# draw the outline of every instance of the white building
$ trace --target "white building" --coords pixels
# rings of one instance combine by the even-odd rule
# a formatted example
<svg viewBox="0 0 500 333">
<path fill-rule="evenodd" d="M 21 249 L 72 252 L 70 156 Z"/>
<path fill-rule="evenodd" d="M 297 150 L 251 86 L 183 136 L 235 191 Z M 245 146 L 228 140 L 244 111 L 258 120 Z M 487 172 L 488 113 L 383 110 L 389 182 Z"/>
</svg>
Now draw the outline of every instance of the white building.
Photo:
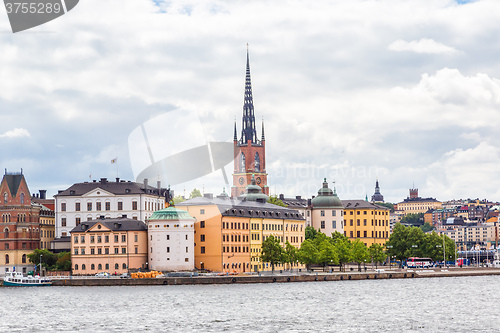
<svg viewBox="0 0 500 333">
<path fill-rule="evenodd" d="M 117 177 L 115 182 L 109 181 L 105 178 L 101 178 L 100 181 L 77 183 L 65 190 L 58 193 L 55 197 L 56 220 L 55 225 L 56 237 L 69 236 L 71 230 L 77 226 L 82 222 L 102 218 L 117 218 L 124 217 L 144 221 L 148 218 L 156 211 L 165 208 L 165 199 L 166 189 L 161 189 L 159 185 L 155 188 L 147 185 L 147 179 L 143 184 L 134 182 L 121 180 Z"/>
<path fill-rule="evenodd" d="M 195 219 L 187 211 L 178 209 L 174 207 L 168 207 L 168 208 L 157 211 L 147 220 L 148 232 L 148 256 L 149 266 L 152 270 L 163 271 L 185 271 L 194 269 L 194 256 L 195 252 L 194 245 L 194 227 Z"/>
<path fill-rule="evenodd" d="M 323 187 L 318 191 L 318 196 L 312 199 L 311 203 L 312 207 L 312 216 L 311 223 L 314 228 L 329 236 L 336 231 L 344 235 L 344 225 L 343 220 L 344 208 L 342 202 L 338 197 L 335 190 L 333 191 L 329 188 L 325 178 L 323 183 Z"/>
</svg>

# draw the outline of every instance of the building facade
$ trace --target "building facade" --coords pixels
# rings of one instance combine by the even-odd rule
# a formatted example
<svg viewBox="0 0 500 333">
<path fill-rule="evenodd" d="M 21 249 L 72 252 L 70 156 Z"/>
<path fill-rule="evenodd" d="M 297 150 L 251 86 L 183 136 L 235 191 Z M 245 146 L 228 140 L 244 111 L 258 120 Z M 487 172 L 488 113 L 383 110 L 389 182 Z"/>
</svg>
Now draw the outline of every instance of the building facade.
<svg viewBox="0 0 500 333">
<path fill-rule="evenodd" d="M 245 193 L 246 186 L 250 184 L 254 174 L 257 185 L 261 187 L 262 191 L 265 195 L 269 195 L 269 189 L 267 183 L 265 144 L 264 125 L 262 122 L 262 127 L 261 140 L 258 140 L 255 121 L 253 98 L 251 82 L 249 59 L 248 48 L 247 51 L 246 74 L 241 136 L 239 140 L 237 136 L 236 122 L 234 128 L 234 161 L 233 184 L 231 191 L 231 197 L 238 197 Z"/>
<path fill-rule="evenodd" d="M 40 206 L 36 205 L 32 205 L 31 197 L 26 180 L 22 172 L 18 173 L 8 173 L 7 169 L 0 184 L 0 274 L 3 275 L 7 272 L 15 270 L 26 273 L 34 269 L 33 264 L 29 263 L 27 256 L 35 249 L 39 248 L 40 242 L 40 227 L 39 223 L 40 211 Z"/>
<path fill-rule="evenodd" d="M 335 231 L 344 234 L 343 215 L 344 212 L 342 202 L 338 197 L 335 189 L 332 191 L 328 186 L 328 184 L 325 177 L 322 188 L 319 188 L 318 195 L 311 200 L 311 216 L 312 214 L 311 223 L 314 228 L 330 237 Z"/>
<path fill-rule="evenodd" d="M 165 207 L 165 199 L 166 189 L 162 189 L 159 185 L 155 188 L 148 185 L 147 180 L 143 183 L 138 183 L 116 179 L 116 181 L 109 181 L 105 178 L 101 178 L 100 181 L 77 183 L 55 195 L 56 217 L 56 237 L 69 236 L 71 230 L 83 222 L 98 219 L 102 216 L 106 218 L 114 218 L 125 217 L 137 220 L 143 221 L 150 217 L 154 212 Z"/>
<path fill-rule="evenodd" d="M 81 223 L 76 227 L 71 230 L 71 245 L 72 271 L 73 275 L 93 275 L 99 272 L 107 272 L 111 274 L 121 274 L 131 270 L 148 269 L 148 251 L 147 228 L 144 222 L 128 218 L 102 218 L 102 219 L 86 221 Z"/>
<path fill-rule="evenodd" d="M 55 238 L 55 212 L 51 209 L 40 204 L 40 216 L 39 220 L 40 228 L 40 249 L 51 249 L 50 244 Z"/>
<path fill-rule="evenodd" d="M 390 209 L 364 200 L 341 200 L 344 207 L 344 235 L 351 240 L 359 239 L 368 247 L 374 243 L 384 245 L 390 236 Z"/>
<path fill-rule="evenodd" d="M 415 214 L 420 213 L 424 213 L 430 210 L 436 210 L 442 208 L 442 203 L 438 201 L 434 198 L 422 198 L 418 196 L 418 189 L 410 189 L 410 196 L 405 199 L 401 202 L 396 204 L 395 210 L 399 211 L 405 215 L 411 213 Z"/>
<path fill-rule="evenodd" d="M 194 227 L 195 219 L 188 214 L 185 210 L 176 209 L 175 207 L 170 207 L 157 211 L 147 220 L 149 249 L 148 256 L 149 265 L 150 269 L 160 271 L 188 271 L 194 269 Z"/>
</svg>

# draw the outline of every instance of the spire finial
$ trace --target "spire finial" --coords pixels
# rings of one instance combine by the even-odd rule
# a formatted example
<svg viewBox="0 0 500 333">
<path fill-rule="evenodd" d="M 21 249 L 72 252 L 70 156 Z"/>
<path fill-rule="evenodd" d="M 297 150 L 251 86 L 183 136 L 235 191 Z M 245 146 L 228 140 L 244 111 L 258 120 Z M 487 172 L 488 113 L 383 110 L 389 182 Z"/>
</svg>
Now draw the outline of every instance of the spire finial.
<svg viewBox="0 0 500 333">
<path fill-rule="evenodd" d="M 261 141 L 265 141 L 264 126 L 264 119 L 262 116 L 262 132 Z"/>
<path fill-rule="evenodd" d="M 247 46 L 247 51 L 246 74 L 245 82 L 244 101 L 243 111 L 242 126 L 242 134 L 240 142 L 246 144 L 249 140 L 253 144 L 257 144 L 257 136 L 255 126 L 255 121 L 253 100 L 249 60 L 248 43 Z"/>
</svg>

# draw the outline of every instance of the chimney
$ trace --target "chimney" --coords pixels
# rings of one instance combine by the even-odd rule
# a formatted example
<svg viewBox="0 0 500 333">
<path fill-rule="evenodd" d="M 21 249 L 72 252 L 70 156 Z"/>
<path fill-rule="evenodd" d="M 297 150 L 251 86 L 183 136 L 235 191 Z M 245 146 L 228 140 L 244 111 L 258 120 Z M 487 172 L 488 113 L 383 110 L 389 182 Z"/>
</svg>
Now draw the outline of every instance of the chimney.
<svg viewBox="0 0 500 333">
<path fill-rule="evenodd" d="M 45 200 L 46 198 L 46 194 L 47 190 L 39 190 L 39 195 L 40 199 Z"/>
<path fill-rule="evenodd" d="M 301 200 L 301 196 L 296 196 L 297 201 L 298 200 Z"/>
<path fill-rule="evenodd" d="M 211 199 L 213 199 L 213 193 L 205 193 L 204 196 L 204 198 Z"/>
<path fill-rule="evenodd" d="M 279 194 L 279 199 L 282 200 L 284 199 L 284 194 Z"/>
<path fill-rule="evenodd" d="M 148 180 L 146 177 L 144 180 L 144 189 L 147 189 L 148 187 Z"/>
<path fill-rule="evenodd" d="M 307 199 L 307 205 L 310 206 L 311 206 L 312 199 Z"/>
<path fill-rule="evenodd" d="M 116 181 L 117 183 L 121 180 L 120 179 L 119 177 L 116 177 Z"/>
<path fill-rule="evenodd" d="M 107 178 L 101 178 L 100 181 L 101 184 L 103 184 L 107 183 Z"/>
</svg>

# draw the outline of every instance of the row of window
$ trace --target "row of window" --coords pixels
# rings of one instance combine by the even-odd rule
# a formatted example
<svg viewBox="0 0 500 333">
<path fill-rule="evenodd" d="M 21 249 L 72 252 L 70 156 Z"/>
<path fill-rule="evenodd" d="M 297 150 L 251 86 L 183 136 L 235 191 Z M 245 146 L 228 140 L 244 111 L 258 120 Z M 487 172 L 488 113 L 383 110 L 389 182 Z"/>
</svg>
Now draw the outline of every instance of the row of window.
<svg viewBox="0 0 500 333">
<path fill-rule="evenodd" d="M 166 253 L 170 253 L 170 247 L 168 246 L 165 248 L 166 252 Z M 185 249 L 185 253 L 189 253 L 189 247 L 186 246 Z M 153 253 L 153 247 L 150 248 L 151 253 Z"/>
<path fill-rule="evenodd" d="M 321 221 L 321 229 L 325 229 L 326 227 L 326 225 L 325 221 Z M 337 228 L 337 224 L 336 221 L 332 221 L 332 228 L 335 229 Z"/>
<path fill-rule="evenodd" d="M 105 236 L 100 235 L 94 236 L 96 235 L 89 235 L 89 239 L 90 243 L 95 243 L 97 240 L 97 243 L 102 243 L 104 238 L 104 243 L 109 243 L 110 238 L 109 235 L 103 235 Z M 73 238 L 74 243 L 76 244 L 80 242 L 81 243 L 85 243 L 86 239 L 86 235 L 80 235 L 82 236 L 75 235 Z M 126 242 L 127 238 L 125 234 L 121 234 L 121 241 L 122 243 Z M 114 237 L 114 243 L 118 243 L 120 239 L 119 235 L 115 234 Z M 138 236 L 136 233 L 134 236 L 134 242 L 138 242 Z"/>
<path fill-rule="evenodd" d="M 10 258 L 9 254 L 5 254 L 4 260 L 5 262 L 5 264 L 10 264 Z M 27 258 L 26 254 L 23 254 L 21 260 L 22 258 L 22 263 L 25 264 L 27 263 Z"/>
<path fill-rule="evenodd" d="M 146 210 L 151 211 L 155 211 L 163 208 L 162 204 L 158 202 L 145 201 Z M 102 211 L 102 203 L 98 200 L 95 204 L 95 211 Z M 104 211 L 111 211 L 111 202 L 107 201 L 104 204 Z M 67 203 L 62 201 L 61 206 L 61 211 L 63 212 L 67 211 Z M 138 201 L 132 201 L 132 210 L 138 210 Z M 75 211 L 81 211 L 81 202 L 75 202 Z M 87 211 L 93 211 L 93 202 L 87 202 Z M 123 202 L 118 200 L 117 205 L 117 210 L 123 210 Z"/>
<path fill-rule="evenodd" d="M 389 238 L 389 232 L 387 231 L 371 231 L 371 238 Z M 362 237 L 366 238 L 369 236 L 368 235 L 367 231 L 363 231 L 363 235 Z M 356 232 L 356 237 L 359 238 L 361 237 L 361 232 L 359 231 Z M 352 231 L 350 231 L 349 237 L 352 238 L 354 237 L 354 232 Z M 344 231 L 344 235 L 347 236 L 346 231 Z"/>
<path fill-rule="evenodd" d="M 222 222 L 222 229 L 225 229 L 248 230 L 249 226 L 249 224 L 248 223 L 232 222 Z M 201 222 L 203 222 L 203 227 L 201 228 L 204 228 L 204 221 Z"/>
<path fill-rule="evenodd" d="M 32 244 L 31 242 L 27 243 L 28 242 L 22 242 L 21 244 L 21 248 L 24 249 L 28 249 L 29 246 L 29 249 L 36 248 L 36 246 L 32 246 Z M 4 248 L 5 250 L 9 250 L 10 248 L 10 244 L 8 243 L 4 243 Z"/>
<path fill-rule="evenodd" d="M 77 264 L 75 264 L 73 269 L 74 271 L 78 271 L 79 269 L 79 265 Z M 90 266 L 90 270 L 94 270 L 96 269 L 96 265 L 95 264 L 91 264 Z M 97 266 L 97 270 L 102 270 L 103 268 L 102 264 L 98 264 Z M 82 264 L 81 266 L 81 270 L 84 271 L 87 269 L 85 264 Z M 113 269 L 117 270 L 121 268 L 120 267 L 118 263 L 115 263 L 115 268 Z M 105 271 L 106 270 L 109 270 L 109 265 L 107 262 L 104 266 Z M 127 267 L 126 263 L 123 263 L 122 265 L 122 269 L 127 269 Z"/>
<path fill-rule="evenodd" d="M 11 222 L 27 222 L 26 214 L 23 213 L 17 214 L 16 219 L 16 221 L 13 221 L 10 213 L 5 213 L 7 214 L 2 214 L 2 222 L 6 223 Z M 29 222 L 33 222 L 31 220 L 31 216 L 32 216 L 30 213 L 29 218 Z"/>
<path fill-rule="evenodd" d="M 375 211 L 375 215 L 389 215 L 389 212 L 387 211 Z M 354 215 L 353 211 L 351 209 L 349 212 L 349 215 Z M 361 215 L 361 211 L 357 210 L 359 211 L 356 211 L 356 215 Z M 363 215 L 367 215 L 368 214 L 366 210 L 364 212 L 363 210 Z M 372 210 L 370 210 L 372 216 L 374 213 L 374 211 Z"/>
<path fill-rule="evenodd" d="M 387 226 L 389 225 L 389 221 L 383 220 L 374 220 L 372 218 L 371 222 L 371 225 L 374 226 Z M 359 219 L 356 220 L 357 226 L 360 226 L 361 224 L 361 220 Z M 349 225 L 352 226 L 353 226 L 353 219 L 350 219 L 349 221 Z M 367 226 L 367 219 L 364 219 L 363 221 L 363 225 L 366 226 Z M 344 220 L 344 226 L 347 226 L 347 220 Z"/>
<path fill-rule="evenodd" d="M 232 235 L 229 237 L 230 235 L 227 235 L 223 234 L 223 242 L 230 242 L 228 241 L 235 242 L 248 242 L 249 237 L 247 236 L 249 235 Z M 200 235 L 203 236 L 203 240 L 200 241 L 204 241 L 205 235 Z"/>
<path fill-rule="evenodd" d="M 20 195 L 20 203 L 23 204 L 25 203 L 25 195 L 26 194 L 22 193 Z M 4 192 L 4 204 L 8 204 L 8 196 L 7 192 Z"/>
<path fill-rule="evenodd" d="M 326 213 L 325 210 L 321 210 L 320 212 L 320 216 L 324 217 Z M 336 214 L 336 210 L 332 210 L 331 212 L 331 216 L 334 216 L 335 218 Z M 343 212 L 344 211 L 340 210 L 340 216 L 343 216 Z"/>
<path fill-rule="evenodd" d="M 91 248 L 90 250 L 90 254 L 92 255 L 99 254 L 97 255 L 105 254 L 110 254 L 110 249 L 109 247 L 105 247 L 104 249 L 99 247 L 98 249 L 97 247 L 97 253 L 95 248 Z M 75 248 L 74 251 L 74 255 L 85 255 L 86 253 L 86 249 L 84 248 Z M 120 254 L 120 248 L 116 247 L 114 247 L 114 254 Z M 127 253 L 126 248 L 127 247 L 122 247 L 121 250 L 121 254 L 125 254 Z M 138 254 L 138 247 L 135 247 L 134 250 L 135 254 Z"/>
<path fill-rule="evenodd" d="M 237 253 L 245 253 L 249 252 L 249 247 L 247 246 L 245 247 L 244 245 L 243 247 L 239 246 L 230 246 L 232 247 L 227 246 L 223 246 L 222 248 L 224 253 L 228 252 L 232 253 L 236 252 Z M 205 251 L 201 252 L 204 253 L 204 252 Z"/>
</svg>

